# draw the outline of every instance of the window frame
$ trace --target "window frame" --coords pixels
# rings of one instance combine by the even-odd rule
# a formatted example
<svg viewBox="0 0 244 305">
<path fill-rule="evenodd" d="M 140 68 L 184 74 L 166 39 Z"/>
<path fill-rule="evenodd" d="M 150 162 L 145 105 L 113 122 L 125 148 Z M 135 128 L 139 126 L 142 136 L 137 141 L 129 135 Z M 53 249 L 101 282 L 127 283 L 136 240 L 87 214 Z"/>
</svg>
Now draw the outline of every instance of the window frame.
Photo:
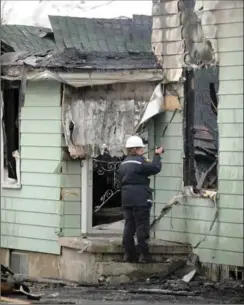
<svg viewBox="0 0 244 305">
<path fill-rule="evenodd" d="M 4 166 L 4 140 L 3 119 L 3 110 L 4 108 L 3 93 L 1 89 L 0 94 L 0 151 L 1 157 L 0 161 L 1 167 L 1 188 L 4 189 L 20 189 L 21 187 L 21 180 L 20 159 L 20 155 L 19 150 L 17 151 L 13 152 L 13 154 L 16 152 L 19 154 L 15 157 L 16 161 L 16 170 L 17 180 L 12 179 L 9 181 L 5 174 L 6 170 Z M 20 128 L 19 130 L 18 136 L 20 140 Z M 20 122 L 20 120 L 18 117 L 18 121 Z"/>
</svg>

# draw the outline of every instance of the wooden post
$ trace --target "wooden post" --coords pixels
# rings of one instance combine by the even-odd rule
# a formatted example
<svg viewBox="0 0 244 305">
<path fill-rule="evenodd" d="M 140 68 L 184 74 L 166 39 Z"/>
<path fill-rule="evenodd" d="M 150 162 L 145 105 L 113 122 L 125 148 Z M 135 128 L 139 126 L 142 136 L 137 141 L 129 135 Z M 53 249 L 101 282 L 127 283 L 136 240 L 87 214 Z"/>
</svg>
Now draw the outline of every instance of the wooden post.
<svg viewBox="0 0 244 305">
<path fill-rule="evenodd" d="M 92 229 L 93 206 L 92 194 L 93 182 L 93 165 L 92 158 L 88 158 L 82 161 L 81 174 L 81 227 L 81 234 L 86 234 L 91 233 Z"/>
</svg>

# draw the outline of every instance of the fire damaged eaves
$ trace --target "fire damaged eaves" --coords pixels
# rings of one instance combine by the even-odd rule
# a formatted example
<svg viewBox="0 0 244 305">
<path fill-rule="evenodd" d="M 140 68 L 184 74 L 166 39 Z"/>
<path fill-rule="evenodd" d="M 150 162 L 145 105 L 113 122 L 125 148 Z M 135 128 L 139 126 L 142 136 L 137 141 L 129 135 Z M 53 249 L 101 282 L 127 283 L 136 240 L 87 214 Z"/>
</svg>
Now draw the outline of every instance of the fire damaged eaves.
<svg viewBox="0 0 244 305">
<path fill-rule="evenodd" d="M 27 80 L 37 79 L 56 80 L 62 83 L 65 83 L 75 87 L 90 86 L 94 85 L 124 82 L 147 81 L 161 81 L 163 78 L 163 72 L 157 63 L 155 56 L 151 53 L 146 53 L 136 54 L 131 52 L 127 53 L 114 54 L 108 53 L 86 53 L 73 49 L 68 49 L 61 51 L 56 51 L 41 53 L 35 56 L 27 52 L 15 52 L 3 54 L 0 58 L 0 62 L 2 69 L 2 78 L 12 80 L 22 79 L 22 71 L 24 66 L 26 73 Z"/>
<path fill-rule="evenodd" d="M 49 52 L 44 56 L 38 56 L 32 57 L 32 61 L 30 58 L 24 58 L 23 63 L 30 66 L 37 68 L 62 68 L 67 69 L 100 70 L 125 70 L 148 69 L 160 69 L 160 68 L 153 53 L 134 53 L 130 52 L 126 53 L 107 53 L 95 52 L 91 53 L 87 52 L 82 52 L 74 48 L 70 48 L 59 52 Z"/>
<path fill-rule="evenodd" d="M 62 69 L 93 70 L 112 70 L 116 71 L 125 70 L 150 69 L 161 69 L 157 63 L 156 58 L 153 53 L 134 53 L 130 52 L 126 53 L 119 53 L 83 52 L 78 50 L 74 48 L 70 48 L 62 51 L 57 51 L 47 52 L 46 54 L 33 56 L 28 56 L 28 54 L 18 54 L 15 58 L 17 59 L 12 61 L 11 64 L 18 65 L 24 64 L 31 67 L 36 68 L 43 68 L 54 69 L 58 68 Z M 5 62 L 1 60 L 2 65 L 7 65 L 11 62 Z M 13 53 L 12 59 L 13 59 L 14 55 Z"/>
</svg>

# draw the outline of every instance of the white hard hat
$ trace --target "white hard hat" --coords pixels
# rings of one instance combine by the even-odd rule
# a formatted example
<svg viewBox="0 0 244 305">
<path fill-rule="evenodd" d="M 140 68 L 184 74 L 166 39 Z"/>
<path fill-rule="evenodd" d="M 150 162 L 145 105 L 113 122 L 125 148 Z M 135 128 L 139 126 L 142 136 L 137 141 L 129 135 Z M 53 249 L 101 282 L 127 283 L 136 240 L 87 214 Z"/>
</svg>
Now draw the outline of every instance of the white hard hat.
<svg viewBox="0 0 244 305">
<path fill-rule="evenodd" d="M 143 143 L 142 139 L 140 137 L 136 136 L 132 136 L 128 138 L 126 144 L 126 148 L 143 148 L 146 146 Z"/>
</svg>

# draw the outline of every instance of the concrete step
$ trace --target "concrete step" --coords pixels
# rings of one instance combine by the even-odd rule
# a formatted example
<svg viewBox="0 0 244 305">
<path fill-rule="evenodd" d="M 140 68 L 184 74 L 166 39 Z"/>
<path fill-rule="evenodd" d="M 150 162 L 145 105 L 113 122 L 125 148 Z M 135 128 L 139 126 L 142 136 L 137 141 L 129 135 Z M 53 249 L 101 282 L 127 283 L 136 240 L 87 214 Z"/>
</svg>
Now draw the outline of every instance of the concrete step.
<svg viewBox="0 0 244 305">
<path fill-rule="evenodd" d="M 122 254 L 124 250 L 122 246 L 122 238 L 119 236 L 115 236 L 113 237 L 104 235 L 99 237 L 98 236 L 94 237 L 84 237 L 76 238 L 78 237 L 71 238 L 67 237 L 59 239 L 59 244 L 63 247 L 80 250 L 82 252 L 96 253 L 109 254 Z M 186 244 L 177 243 L 160 240 L 152 240 L 149 242 L 150 248 L 150 252 L 153 254 L 167 255 L 170 254 L 179 255 L 183 255 L 191 253 L 191 246 Z"/>
<path fill-rule="evenodd" d="M 60 262 L 61 277 L 65 280 L 74 281 L 81 283 L 87 283 L 94 284 L 103 283 L 116 284 L 127 283 L 135 280 L 141 278 L 158 275 L 158 276 L 165 277 L 175 270 L 184 266 L 187 260 L 186 258 L 173 258 L 161 263 L 138 264 L 134 264 L 115 261 L 97 261 L 97 256 L 88 252 L 79 253 L 71 249 L 63 248 L 62 251 L 62 256 Z"/>
<path fill-rule="evenodd" d="M 162 263 L 138 264 L 132 264 L 120 262 L 100 262 L 96 264 L 97 271 L 98 277 L 93 279 L 101 283 L 118 284 L 133 282 L 139 279 L 139 278 L 143 278 L 155 275 L 162 277 L 167 277 L 171 273 L 180 268 L 184 266 L 187 260 L 181 259 L 169 261 Z"/>
<path fill-rule="evenodd" d="M 96 262 L 110 262 L 123 263 L 124 261 L 124 254 L 102 253 L 93 253 L 93 254 L 96 260 Z M 152 261 L 155 263 L 163 263 L 168 260 L 168 255 L 162 254 L 152 253 Z M 171 257 L 182 259 L 181 258 L 183 259 L 187 256 L 185 255 L 175 255 Z"/>
<path fill-rule="evenodd" d="M 148 276 L 158 274 L 161 276 L 166 276 L 174 270 L 184 265 L 191 250 L 189 246 L 185 245 L 159 241 L 151 241 L 150 249 L 155 263 L 145 264 L 132 264 L 122 262 L 123 256 L 123 249 L 121 245 L 121 238 L 116 237 L 110 238 L 106 237 L 94 238 L 60 238 L 60 244 L 62 247 L 62 255 L 60 261 L 60 270 L 62 270 L 62 278 L 66 280 L 96 284 L 100 282 L 119 283 L 126 283 L 135 279 L 135 278 Z"/>
</svg>

